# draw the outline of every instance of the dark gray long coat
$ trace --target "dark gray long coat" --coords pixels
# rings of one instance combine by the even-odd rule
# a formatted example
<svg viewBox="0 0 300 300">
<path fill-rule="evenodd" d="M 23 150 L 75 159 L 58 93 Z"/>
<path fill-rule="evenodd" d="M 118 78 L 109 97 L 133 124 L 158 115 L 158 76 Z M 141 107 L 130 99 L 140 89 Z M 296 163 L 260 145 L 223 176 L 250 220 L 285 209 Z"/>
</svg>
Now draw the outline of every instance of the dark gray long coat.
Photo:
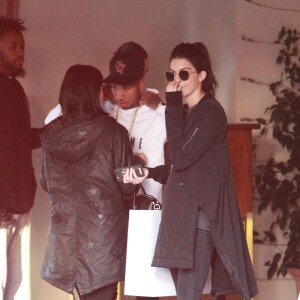
<svg viewBox="0 0 300 300">
<path fill-rule="evenodd" d="M 51 224 L 41 272 L 41 277 L 53 285 L 71 294 L 76 283 L 81 294 L 85 294 L 112 283 L 124 280 L 128 216 L 128 211 L 121 194 L 133 194 L 133 188 L 131 184 L 124 185 L 117 182 L 114 173 L 115 168 L 127 166 L 132 153 L 127 130 L 110 117 L 102 116 L 87 121 L 69 120 L 64 124 L 60 117 L 47 125 L 44 133 L 41 137 L 43 150 L 41 180 L 42 186 L 48 191 L 51 205 Z"/>
<path fill-rule="evenodd" d="M 185 269 L 193 267 L 194 236 L 197 225 L 198 210 L 200 206 L 208 217 L 210 221 L 212 237 L 216 249 L 231 278 L 233 284 L 237 292 L 249 299 L 257 293 L 257 288 L 250 259 L 234 190 L 233 177 L 230 164 L 227 140 L 227 120 L 224 110 L 216 100 L 206 96 L 193 108 L 185 123 L 183 117 L 182 97 L 180 92 L 166 93 L 167 104 L 166 119 L 168 146 L 168 152 L 172 169 L 165 187 L 163 198 L 163 212 L 152 266 L 171 268 L 180 268 Z"/>
</svg>

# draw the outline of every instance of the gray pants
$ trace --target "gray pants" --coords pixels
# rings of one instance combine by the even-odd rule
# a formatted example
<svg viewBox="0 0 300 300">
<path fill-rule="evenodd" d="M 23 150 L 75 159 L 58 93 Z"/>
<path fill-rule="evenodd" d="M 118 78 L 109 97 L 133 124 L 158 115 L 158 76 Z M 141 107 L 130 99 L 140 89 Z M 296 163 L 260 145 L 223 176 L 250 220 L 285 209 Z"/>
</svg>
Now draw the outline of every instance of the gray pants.
<svg viewBox="0 0 300 300">
<path fill-rule="evenodd" d="M 229 278 L 228 272 L 220 261 L 219 257 L 216 253 L 211 237 L 211 233 L 207 230 L 197 229 L 195 238 L 194 259 L 194 269 L 170 269 L 177 293 L 177 300 L 197 300 L 201 299 L 202 292 L 204 288 L 207 278 L 210 266 L 212 265 L 213 269 L 212 276 L 212 287 L 216 287 L 218 291 L 223 290 L 223 286 L 225 290 L 216 295 L 234 292 L 234 289 Z M 218 260 L 218 270 L 214 269 L 214 265 Z M 216 294 L 213 290 L 211 294 Z"/>
</svg>

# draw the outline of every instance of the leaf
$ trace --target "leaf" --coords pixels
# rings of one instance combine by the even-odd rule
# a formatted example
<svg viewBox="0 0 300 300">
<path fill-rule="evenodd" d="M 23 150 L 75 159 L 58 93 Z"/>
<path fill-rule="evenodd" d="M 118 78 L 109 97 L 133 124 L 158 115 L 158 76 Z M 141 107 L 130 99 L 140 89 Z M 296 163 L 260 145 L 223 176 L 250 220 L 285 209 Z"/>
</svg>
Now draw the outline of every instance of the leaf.
<svg viewBox="0 0 300 300">
<path fill-rule="evenodd" d="M 263 244 L 264 241 L 261 239 L 254 238 L 253 241 L 253 243 L 258 244 Z"/>
<path fill-rule="evenodd" d="M 278 65 L 280 65 L 282 62 L 284 57 L 281 55 L 280 54 L 277 58 L 276 63 Z"/>
<path fill-rule="evenodd" d="M 240 121 L 245 122 L 252 122 L 256 120 L 257 119 L 248 118 L 244 117 L 246 118 L 241 118 Z"/>
<path fill-rule="evenodd" d="M 278 39 L 281 40 L 285 34 L 286 30 L 285 32 L 285 27 L 283 26 L 280 31 L 278 35 Z"/>
<path fill-rule="evenodd" d="M 272 243 L 276 242 L 276 237 L 273 232 L 269 231 L 265 231 L 264 233 L 267 239 Z"/>
<path fill-rule="evenodd" d="M 263 264 L 266 266 L 271 266 L 271 264 L 272 266 L 271 261 L 267 261 Z"/>
<path fill-rule="evenodd" d="M 269 128 L 265 127 L 261 129 L 263 130 L 260 131 L 260 136 L 263 136 L 267 134 L 268 130 L 268 129 Z"/>
<path fill-rule="evenodd" d="M 263 125 L 267 125 L 267 121 L 265 119 L 261 118 L 256 118 L 256 121 L 261 124 Z"/>
<path fill-rule="evenodd" d="M 282 254 L 278 253 L 274 255 L 273 258 L 272 262 L 269 261 L 265 263 L 266 266 L 270 266 L 269 267 L 267 274 L 267 278 L 270 279 L 273 277 L 276 272 L 278 268 L 278 263 L 281 257 L 281 255 Z"/>
</svg>

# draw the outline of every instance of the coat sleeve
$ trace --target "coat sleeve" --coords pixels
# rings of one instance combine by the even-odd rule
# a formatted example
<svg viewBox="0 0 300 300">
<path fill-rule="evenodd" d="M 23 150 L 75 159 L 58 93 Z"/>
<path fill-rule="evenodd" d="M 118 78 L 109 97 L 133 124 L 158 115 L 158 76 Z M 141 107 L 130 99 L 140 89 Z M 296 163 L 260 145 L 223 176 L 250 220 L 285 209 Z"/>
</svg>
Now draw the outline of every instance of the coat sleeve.
<svg viewBox="0 0 300 300">
<path fill-rule="evenodd" d="M 165 184 L 167 181 L 169 173 L 169 170 L 167 166 L 165 165 L 161 165 L 154 168 L 147 167 L 147 168 L 149 172 L 148 178 L 150 178 L 162 184 Z"/>
<path fill-rule="evenodd" d="M 169 156 L 171 165 L 173 170 L 181 171 L 188 168 L 203 156 L 210 146 L 215 140 L 217 136 L 227 130 L 227 123 L 225 114 L 220 107 L 212 105 L 207 105 L 202 109 L 198 109 L 193 120 L 192 126 L 185 130 L 183 106 L 182 105 L 182 96 L 181 92 L 167 92 L 166 95 L 167 104 L 166 115 L 166 122 Z"/>
<path fill-rule="evenodd" d="M 117 130 L 116 128 L 117 133 L 114 137 L 113 145 L 114 165 L 114 169 L 130 166 L 136 162 L 136 159 L 133 154 L 129 139 L 128 132 L 124 127 L 118 124 L 117 125 Z M 133 194 L 134 192 L 134 185 L 132 184 L 125 184 L 122 182 L 118 181 L 119 188 L 120 188 L 123 195 L 129 196 Z"/>
</svg>

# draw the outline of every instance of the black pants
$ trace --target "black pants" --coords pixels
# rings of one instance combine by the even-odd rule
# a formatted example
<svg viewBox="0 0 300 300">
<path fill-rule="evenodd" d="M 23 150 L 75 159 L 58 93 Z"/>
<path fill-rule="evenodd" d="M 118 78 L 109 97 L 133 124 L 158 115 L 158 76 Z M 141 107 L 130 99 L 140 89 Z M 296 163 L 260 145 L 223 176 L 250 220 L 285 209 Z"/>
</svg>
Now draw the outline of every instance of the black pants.
<svg viewBox="0 0 300 300">
<path fill-rule="evenodd" d="M 82 295 L 80 295 L 79 294 L 80 300 L 116 300 L 117 296 L 117 287 L 118 283 L 114 283 L 96 290 L 90 293 Z M 77 291 L 79 295 L 78 288 L 77 290 Z"/>
</svg>

